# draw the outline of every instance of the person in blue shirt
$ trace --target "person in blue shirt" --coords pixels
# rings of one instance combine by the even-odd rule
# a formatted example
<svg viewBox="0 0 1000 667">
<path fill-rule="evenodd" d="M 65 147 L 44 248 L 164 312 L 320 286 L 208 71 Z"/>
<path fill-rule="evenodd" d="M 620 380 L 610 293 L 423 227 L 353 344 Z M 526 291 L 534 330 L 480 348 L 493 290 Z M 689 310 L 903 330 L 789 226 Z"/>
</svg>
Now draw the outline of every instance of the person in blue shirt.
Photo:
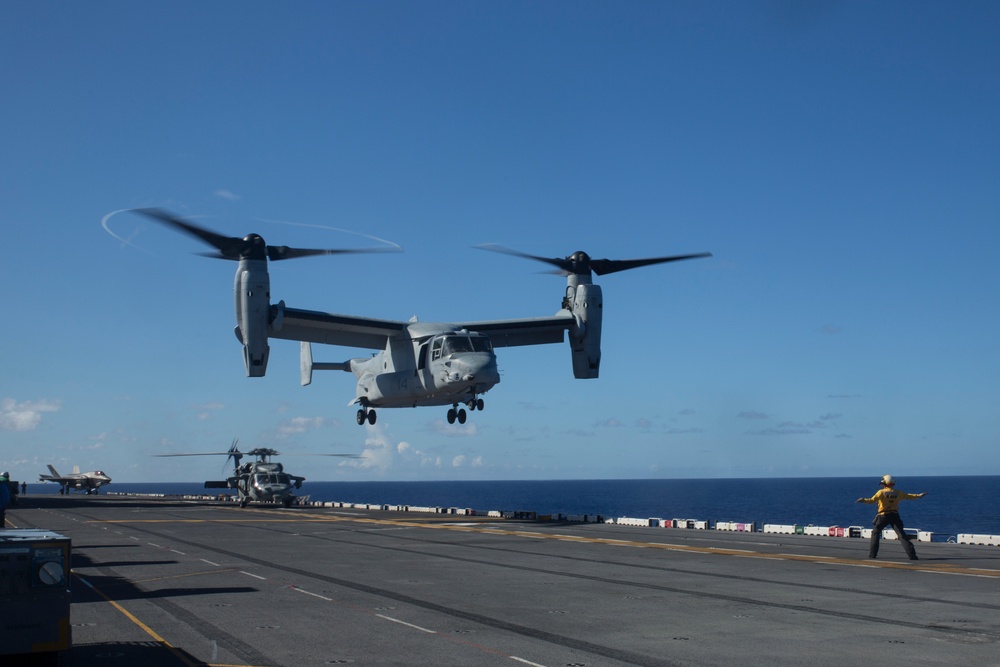
<svg viewBox="0 0 1000 667">
<path fill-rule="evenodd" d="M 881 489 L 870 498 L 858 498 L 856 503 L 878 504 L 878 512 L 873 522 L 873 529 L 869 549 L 869 558 L 877 558 L 882 531 L 890 525 L 894 530 L 910 560 L 918 560 L 913 546 L 904 530 L 904 526 L 898 511 L 900 500 L 918 499 L 924 497 L 927 493 L 909 494 L 895 489 L 895 479 L 890 475 L 884 475 L 880 481 Z"/>
</svg>

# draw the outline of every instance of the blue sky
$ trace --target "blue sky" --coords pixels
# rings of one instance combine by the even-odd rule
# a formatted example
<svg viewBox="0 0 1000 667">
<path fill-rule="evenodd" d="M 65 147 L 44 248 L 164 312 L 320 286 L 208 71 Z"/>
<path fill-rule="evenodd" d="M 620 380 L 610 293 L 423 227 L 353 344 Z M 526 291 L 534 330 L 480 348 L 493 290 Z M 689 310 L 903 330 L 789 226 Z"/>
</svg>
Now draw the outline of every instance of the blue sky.
<svg viewBox="0 0 1000 667">
<path fill-rule="evenodd" d="M 219 476 L 222 459 L 152 459 L 156 453 L 225 450 L 231 440 L 284 451 L 366 453 L 362 460 L 296 459 L 293 471 L 315 480 L 385 480 L 1000 474 L 997 446 L 1000 207 L 1000 5 L 987 2 L 633 2 L 296 2 L 0 3 L 0 80 L 3 90 L 0 180 L 5 326 L 0 327 L 0 465 L 16 478 L 35 479 L 44 466 L 102 468 L 118 481 L 195 481 Z M 528 261 L 472 248 L 491 241 L 538 255 L 626 258 L 710 251 L 715 257 L 599 277 L 606 299 L 601 379 L 573 380 L 568 345 L 499 350 L 502 381 L 464 427 L 446 425 L 443 409 L 383 410 L 375 428 L 355 425 L 351 375 L 320 372 L 308 388 L 299 386 L 297 344 L 274 340 L 266 379 L 245 378 L 232 309 L 233 263 L 205 260 L 197 243 L 125 212 L 107 220 L 118 241 L 100 223 L 114 210 L 161 206 L 228 235 L 259 231 L 271 244 L 348 247 L 371 245 L 364 233 L 400 244 L 406 253 L 299 260 L 271 267 L 272 297 L 293 307 L 395 319 L 469 320 L 550 315 L 558 309 L 565 282 Z M 333 347 L 316 349 L 317 360 L 339 361 L 366 353 Z"/>
</svg>

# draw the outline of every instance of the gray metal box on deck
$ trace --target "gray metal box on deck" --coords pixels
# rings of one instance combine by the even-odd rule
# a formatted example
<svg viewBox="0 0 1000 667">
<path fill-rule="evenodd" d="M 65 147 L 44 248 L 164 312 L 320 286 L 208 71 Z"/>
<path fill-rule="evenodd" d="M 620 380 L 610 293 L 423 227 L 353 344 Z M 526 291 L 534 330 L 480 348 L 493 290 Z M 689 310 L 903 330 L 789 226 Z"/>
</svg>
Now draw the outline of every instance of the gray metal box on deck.
<svg viewBox="0 0 1000 667">
<path fill-rule="evenodd" d="M 51 653 L 67 650 L 71 647 L 69 574 L 70 566 L 71 539 L 51 531 L 35 529 L 0 529 L 0 655 L 36 653 Z"/>
</svg>

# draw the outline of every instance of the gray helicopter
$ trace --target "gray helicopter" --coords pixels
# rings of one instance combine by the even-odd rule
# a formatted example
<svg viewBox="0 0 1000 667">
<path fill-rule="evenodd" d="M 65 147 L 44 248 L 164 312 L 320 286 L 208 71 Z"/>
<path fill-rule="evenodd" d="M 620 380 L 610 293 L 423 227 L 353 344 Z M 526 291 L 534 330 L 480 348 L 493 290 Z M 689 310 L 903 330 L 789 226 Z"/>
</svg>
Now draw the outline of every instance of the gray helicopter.
<svg viewBox="0 0 1000 667">
<path fill-rule="evenodd" d="M 601 288 L 592 282 L 592 274 L 603 275 L 650 265 L 712 256 L 706 253 L 628 260 L 593 259 L 582 250 L 564 258 L 538 257 L 490 244 L 478 247 L 551 264 L 568 280 L 559 311 L 548 317 L 445 323 L 387 320 L 289 308 L 284 301 L 271 304 L 268 262 L 310 256 L 372 251 L 303 249 L 267 245 L 257 233 L 242 238 L 226 237 L 194 225 L 160 209 L 132 209 L 136 212 L 194 236 L 218 250 L 207 256 L 238 261 L 234 287 L 236 320 L 235 335 L 242 345 L 247 377 L 264 377 L 269 354 L 268 338 L 300 341 L 300 384 L 311 384 L 313 370 L 339 370 L 353 373 L 357 380 L 355 398 L 347 405 L 357 405 L 357 424 L 376 424 L 376 409 L 448 405 L 447 423 L 466 423 L 466 406 L 471 411 L 484 409 L 483 395 L 500 382 L 495 348 L 564 342 L 568 333 L 574 376 L 580 379 L 599 377 L 603 300 Z M 338 362 L 313 362 L 311 343 L 377 350 L 373 356 Z"/>
<path fill-rule="evenodd" d="M 280 462 L 271 461 L 271 457 L 281 455 L 278 451 L 268 448 L 257 448 L 244 452 L 239 452 L 235 438 L 228 452 L 218 452 L 169 454 L 154 455 L 158 457 L 203 456 L 227 455 L 227 464 L 231 459 L 234 463 L 233 475 L 222 481 L 205 481 L 205 488 L 220 489 L 237 489 L 239 506 L 244 509 L 251 501 L 258 502 L 278 503 L 287 508 L 291 506 L 295 500 L 292 489 L 300 489 L 306 478 L 289 474 Z M 361 458 L 357 455 L 341 454 L 309 454 L 319 456 L 333 456 L 351 458 Z M 253 462 L 240 463 L 244 456 L 256 457 Z"/>
</svg>

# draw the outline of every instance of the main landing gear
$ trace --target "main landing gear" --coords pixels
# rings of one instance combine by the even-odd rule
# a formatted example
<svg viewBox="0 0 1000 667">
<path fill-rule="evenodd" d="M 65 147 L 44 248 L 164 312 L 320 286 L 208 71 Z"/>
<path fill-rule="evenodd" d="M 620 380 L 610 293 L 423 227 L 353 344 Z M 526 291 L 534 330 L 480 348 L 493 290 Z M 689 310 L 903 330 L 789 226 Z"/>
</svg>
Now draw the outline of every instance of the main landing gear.
<svg viewBox="0 0 1000 667">
<path fill-rule="evenodd" d="M 467 414 L 465 410 L 458 407 L 459 403 L 455 403 L 452 408 L 448 410 L 447 419 L 449 424 L 454 424 L 457 420 L 460 424 L 464 424 L 467 419 Z M 472 398 L 464 404 L 472 411 L 478 410 L 481 411 L 484 409 L 484 402 L 482 398 Z"/>
<path fill-rule="evenodd" d="M 357 411 L 356 419 L 358 425 L 364 425 L 366 421 L 370 424 L 375 425 L 377 418 L 375 409 L 362 408 Z"/>
</svg>

